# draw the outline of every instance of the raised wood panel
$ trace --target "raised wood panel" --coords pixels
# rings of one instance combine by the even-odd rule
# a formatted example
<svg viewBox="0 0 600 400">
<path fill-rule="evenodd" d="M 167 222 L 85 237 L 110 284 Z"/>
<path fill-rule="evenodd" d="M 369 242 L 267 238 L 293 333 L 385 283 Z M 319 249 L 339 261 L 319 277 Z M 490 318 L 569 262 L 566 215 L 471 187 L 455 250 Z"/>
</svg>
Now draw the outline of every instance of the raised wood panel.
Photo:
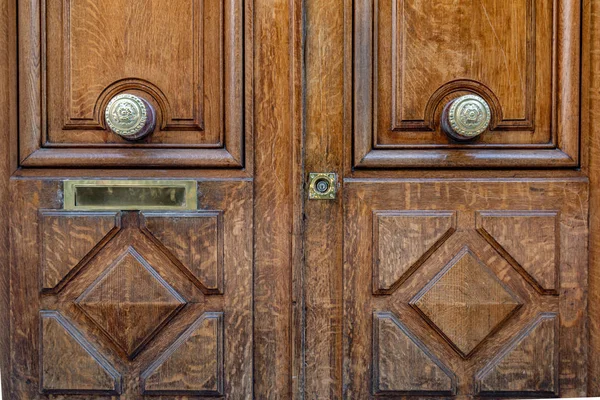
<svg viewBox="0 0 600 400">
<path fill-rule="evenodd" d="M 132 359 L 137 354 L 143 345 L 186 304 L 186 300 L 173 289 L 138 252 L 130 245 L 77 299 L 76 303 L 88 317 L 92 320 Z"/>
<path fill-rule="evenodd" d="M 479 228 L 484 237 L 504 252 L 505 256 L 510 259 L 515 267 L 541 291 L 554 293 L 558 285 L 559 274 L 557 268 L 560 260 L 558 235 L 559 229 L 559 222 L 558 213 L 553 211 L 547 212 L 526 212 L 494 211 L 479 213 Z"/>
<path fill-rule="evenodd" d="M 222 114 L 224 73 L 223 46 L 223 28 L 224 3 L 201 0 L 176 1 L 167 3 L 155 0 L 121 4 L 110 1 L 97 2 L 64 0 L 49 3 L 46 11 L 49 18 L 47 30 L 56 35 L 48 41 L 49 62 L 48 72 L 61 71 L 64 75 L 64 81 L 49 82 L 52 94 L 63 94 L 55 99 L 63 101 L 57 110 L 51 110 L 49 141 L 59 143 L 97 143 L 124 142 L 117 136 L 84 131 L 89 130 L 103 131 L 102 108 L 108 101 L 106 97 L 125 87 L 131 90 L 140 88 L 154 98 L 160 110 L 162 130 L 167 131 L 152 138 L 152 143 L 170 143 L 175 138 L 168 134 L 168 130 L 189 129 L 178 133 L 175 143 L 189 142 L 217 145 L 222 140 L 222 126 L 218 116 Z M 166 64 L 174 73 L 165 74 Z M 62 57 L 52 58 L 60 53 Z"/>
<path fill-rule="evenodd" d="M 392 212 L 378 211 L 373 214 L 374 256 L 373 264 L 374 272 L 374 293 L 390 293 L 413 273 L 446 238 L 453 233 L 455 226 L 455 214 L 451 212 Z"/>
<path fill-rule="evenodd" d="M 121 390 L 121 376 L 115 369 L 84 337 L 70 322 L 57 311 L 43 311 L 40 313 L 42 334 L 41 347 L 41 389 L 43 393 L 62 394 L 119 394 Z"/>
<path fill-rule="evenodd" d="M 435 92 L 441 89 L 446 96 L 453 90 L 444 86 L 452 85 L 454 90 L 468 89 L 478 92 L 489 93 L 493 102 L 493 111 L 499 114 L 495 116 L 495 124 L 498 129 L 533 131 L 535 113 L 541 122 L 535 131 L 536 137 L 544 143 L 550 141 L 549 117 L 547 107 L 551 73 L 552 21 L 553 3 L 546 1 L 520 0 L 508 4 L 494 0 L 485 0 L 479 3 L 458 3 L 453 1 L 425 2 L 406 0 L 377 2 L 376 15 L 378 42 L 376 58 L 378 62 L 378 92 L 385 96 L 385 90 L 391 90 L 392 106 L 392 132 L 431 130 L 435 127 L 433 119 L 436 106 L 430 101 L 440 101 L 443 95 Z M 503 139 L 498 134 L 486 139 L 487 143 L 501 143 L 509 139 L 530 144 L 533 138 L 515 135 Z M 379 139 L 381 144 L 394 144 L 398 139 L 383 131 Z M 539 82 L 538 89 L 546 98 L 536 111 L 536 77 Z M 432 137 L 431 133 L 426 139 L 443 144 L 443 137 Z M 424 139 L 408 136 L 404 140 L 416 143 Z"/>
<path fill-rule="evenodd" d="M 558 373 L 557 384 L 548 382 L 541 367 L 526 369 L 533 356 L 538 364 L 547 359 L 538 345 L 525 344 L 506 360 L 523 361 L 523 365 L 497 368 L 504 377 L 494 382 L 512 382 L 517 385 L 481 395 L 500 396 L 539 396 L 543 394 L 575 397 L 584 395 L 587 364 L 587 335 L 585 314 L 587 286 L 587 183 L 583 178 L 547 181 L 510 179 L 486 180 L 459 179 L 445 180 L 373 180 L 347 179 L 344 186 L 344 248 L 343 397 L 348 398 L 373 398 L 379 395 L 403 395 L 394 391 L 394 384 L 410 374 L 425 376 L 432 370 L 415 362 L 409 364 L 415 371 L 403 371 L 389 360 L 404 360 L 403 347 L 391 340 L 381 340 L 381 320 L 372 316 L 391 315 L 456 377 L 456 396 L 474 396 L 480 393 L 478 378 L 486 365 L 497 365 L 508 349 L 513 349 L 539 315 L 556 315 L 555 340 L 562 344 L 551 373 Z M 420 215 L 451 213 L 455 221 L 454 230 L 413 272 L 389 293 L 374 293 L 373 257 L 381 250 L 373 238 L 379 235 L 378 242 L 382 243 L 381 233 L 395 235 L 393 230 L 381 230 L 375 235 L 381 210 L 408 219 L 402 223 L 410 227 L 410 216 L 417 217 L 413 225 L 416 233 L 420 232 Z M 506 237 L 515 229 L 514 221 L 519 221 L 521 231 L 532 225 L 526 240 L 529 259 L 542 260 L 548 236 L 557 240 L 556 254 L 558 279 L 555 292 L 541 291 L 514 261 L 505 250 L 482 234 L 482 217 L 512 216 Z M 390 392 L 377 392 L 381 381 Z M 392 378 L 382 381 L 382 368 Z M 396 337 L 402 330 L 396 322 L 394 330 Z M 547 337 L 546 333 L 534 333 L 537 338 Z M 401 240 L 396 237 L 386 239 L 390 243 Z M 382 364 L 382 346 L 387 350 Z M 525 375 L 516 374 L 517 370 L 526 370 Z M 550 230 L 543 234 L 532 229 Z M 522 232 L 512 232 L 518 238 Z"/>
<path fill-rule="evenodd" d="M 515 396 L 557 396 L 559 392 L 558 376 L 559 372 L 557 364 L 559 355 L 558 344 L 558 315 L 546 313 L 539 316 L 504 349 L 478 374 L 477 384 L 480 394 L 486 395 Z"/>
<path fill-rule="evenodd" d="M 211 180 L 198 182 L 198 214 L 205 216 L 208 223 L 207 235 L 214 236 L 216 219 L 219 214 L 223 253 L 223 286 L 232 289 L 221 293 L 205 293 L 190 277 L 189 271 L 146 231 L 144 215 L 137 211 L 121 211 L 120 216 L 120 230 L 104 242 L 103 246 L 81 262 L 76 273 L 57 291 L 41 293 L 38 289 L 42 277 L 40 268 L 41 256 L 41 241 L 39 221 L 40 211 L 61 213 L 62 199 L 56 195 L 63 182 L 55 180 L 15 180 L 13 186 L 12 244 L 15 249 L 11 273 L 14 278 L 11 289 L 13 305 L 19 311 L 12 320 L 11 333 L 15 351 L 11 355 L 15 384 L 12 388 L 12 398 L 39 398 L 43 377 L 40 373 L 43 362 L 42 353 L 46 354 L 53 345 L 43 351 L 40 310 L 51 310 L 68 318 L 81 334 L 122 375 L 121 398 L 142 399 L 142 374 L 159 360 L 164 365 L 153 377 L 150 391 L 169 391 L 168 398 L 184 398 L 188 396 L 219 396 L 231 398 L 250 398 L 252 394 L 253 335 L 252 326 L 252 183 L 244 180 Z M 50 367 L 54 364 L 72 374 L 80 373 L 60 354 L 46 357 Z M 166 378 L 167 371 L 175 377 L 179 373 L 191 378 L 183 387 Z M 65 385 L 48 387 L 67 394 L 78 394 L 71 383 L 65 381 Z M 80 372 L 89 380 L 103 378 L 86 376 L 93 373 L 85 364 Z M 177 351 L 173 345 L 186 336 L 190 339 Z M 101 391 L 85 394 L 108 394 L 108 388 Z M 172 355 L 167 362 L 163 357 L 166 353 Z M 189 362 L 200 364 L 184 365 L 187 356 Z M 185 391 L 183 395 L 176 394 L 178 390 Z"/>
<path fill-rule="evenodd" d="M 443 364 L 400 322 L 391 313 L 378 312 L 374 313 L 373 353 L 374 374 L 373 385 L 374 395 L 451 395 L 455 393 L 456 383 L 454 374 Z"/>
<path fill-rule="evenodd" d="M 469 248 L 465 246 L 438 275 L 423 288 L 410 303 L 459 351 L 462 356 L 467 356 L 489 335 L 495 330 L 522 305 L 520 301 L 489 269 Z"/>
<path fill-rule="evenodd" d="M 189 271 L 190 277 L 205 293 L 223 293 L 223 224 L 221 212 L 177 213 L 145 213 L 144 215 L 146 229 L 159 243 L 163 245 L 170 256 L 180 263 Z"/>
<path fill-rule="evenodd" d="M 119 230 L 119 219 L 116 213 L 84 213 L 58 212 L 49 210 L 40 212 L 40 229 L 42 284 L 42 290 L 52 290 L 65 281 L 77 271 L 77 267 L 93 249 L 97 251 L 99 245 L 103 240 L 108 240 Z"/>
<path fill-rule="evenodd" d="M 509 3 L 493 0 L 470 3 L 450 1 L 427 2 L 411 0 L 393 0 L 379 1 L 361 0 L 352 3 L 353 22 L 353 122 L 352 133 L 354 158 L 352 165 L 358 168 L 451 167 L 536 167 L 577 166 L 579 162 L 579 89 L 580 3 L 575 1 L 518 0 Z M 450 101 L 464 94 L 475 94 L 484 98 L 490 106 L 492 113 L 490 129 L 471 143 L 456 143 L 441 130 L 440 120 L 443 108 Z"/>
<path fill-rule="evenodd" d="M 28 75 L 22 79 L 23 97 L 20 105 L 29 111 L 21 114 L 21 164 L 28 166 L 107 166 L 111 165 L 148 166 L 178 162 L 179 166 L 196 167 L 242 167 L 244 143 L 251 135 L 243 113 L 251 103 L 246 100 L 246 63 L 243 49 L 253 38 L 243 24 L 252 9 L 242 0 L 180 0 L 167 2 L 152 0 L 124 3 L 112 0 L 100 2 L 63 0 L 59 1 L 38 0 L 24 3 L 19 9 L 20 25 L 32 28 L 22 30 L 19 45 L 22 52 L 21 67 Z M 107 128 L 103 113 L 111 98 L 123 91 L 144 97 L 157 111 L 156 131 L 144 140 L 132 143 L 114 134 Z M 102 158 L 95 157 L 94 148 L 103 148 Z"/>
<path fill-rule="evenodd" d="M 187 395 L 201 395 L 223 396 L 223 317 L 222 313 L 207 313 L 202 316 L 187 329 L 167 350 L 142 375 L 144 394 L 159 394 L 170 395 L 176 394 Z"/>
</svg>

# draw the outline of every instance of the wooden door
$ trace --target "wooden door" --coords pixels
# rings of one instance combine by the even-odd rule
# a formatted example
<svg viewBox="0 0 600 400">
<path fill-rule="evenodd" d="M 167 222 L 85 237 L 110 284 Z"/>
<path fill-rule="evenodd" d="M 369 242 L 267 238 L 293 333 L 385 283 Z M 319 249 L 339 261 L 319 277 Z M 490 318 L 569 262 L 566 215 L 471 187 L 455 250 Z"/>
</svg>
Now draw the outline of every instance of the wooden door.
<svg viewBox="0 0 600 400">
<path fill-rule="evenodd" d="M 586 112 L 587 68 L 589 5 L 574 1 L 458 1 L 362 0 L 341 2 L 307 1 L 306 60 L 306 172 L 337 172 L 340 192 L 334 201 L 307 200 L 305 237 L 306 343 L 305 395 L 309 398 L 472 398 L 575 397 L 597 392 L 598 376 L 587 371 L 597 347 L 597 336 L 588 341 L 588 326 L 596 326 L 597 314 L 588 315 L 587 293 L 597 293 L 597 287 L 588 288 L 588 185 Z M 480 135 L 465 141 L 446 133 L 453 102 L 465 95 L 481 97 L 488 109 L 472 107 L 474 120 L 488 112 L 489 124 Z"/>
<path fill-rule="evenodd" d="M 301 399 L 569 397 L 600 394 L 600 324 L 598 252 L 600 173 L 597 135 L 600 1 L 536 0 L 501 1 L 331 0 L 0 0 L 0 363 L 4 398 L 11 399 Z M 317 201 L 311 194 L 311 173 L 326 173 L 336 194 Z M 463 97 L 476 102 L 459 109 Z"/>
<path fill-rule="evenodd" d="M 265 155 L 254 153 L 254 126 L 264 126 L 264 116 L 253 116 L 254 87 L 263 98 L 271 81 L 254 74 L 253 32 L 271 25 L 265 17 L 254 24 L 254 2 L 241 0 L 53 1 L 1 1 L 2 49 L 2 116 L 7 123 L 3 131 L 3 194 L 2 305 L 2 372 L 4 397 L 8 399 L 133 399 L 252 398 L 257 385 L 281 370 L 254 377 L 254 350 L 266 340 L 254 340 L 253 323 L 262 318 L 269 327 L 279 324 L 266 310 L 272 300 L 253 301 L 254 281 L 266 268 L 260 260 L 279 250 L 254 238 L 254 213 L 264 195 L 254 195 L 255 179 L 254 160 Z M 135 131 L 145 131 L 145 138 L 126 136 Z M 256 371 L 264 370 L 266 362 L 260 361 Z M 270 390 L 284 391 L 282 383 Z M 270 349 L 258 354 L 270 357 Z M 257 208 L 257 216 L 268 210 Z"/>
<path fill-rule="evenodd" d="M 113 399 L 288 398 L 299 393 L 301 312 L 296 274 L 301 270 L 299 260 L 301 148 L 294 138 L 300 134 L 301 96 L 300 63 L 302 7 L 301 2 L 240 0 L 100 0 L 0 0 L 0 156 L 0 333 L 2 389 L 6 399 Z"/>
</svg>

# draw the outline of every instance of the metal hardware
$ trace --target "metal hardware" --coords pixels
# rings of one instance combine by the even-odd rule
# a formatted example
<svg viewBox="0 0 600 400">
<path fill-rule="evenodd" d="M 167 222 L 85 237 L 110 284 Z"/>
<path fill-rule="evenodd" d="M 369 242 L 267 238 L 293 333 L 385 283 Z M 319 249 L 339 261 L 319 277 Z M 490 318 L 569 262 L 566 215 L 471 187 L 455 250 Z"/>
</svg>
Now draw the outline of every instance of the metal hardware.
<svg viewBox="0 0 600 400">
<path fill-rule="evenodd" d="M 156 125 L 156 113 L 150 103 L 144 99 L 132 94 L 124 93 L 118 95 L 111 99 L 106 108 L 105 113 L 106 122 L 111 131 L 127 140 L 138 140 L 148 135 L 153 132 Z"/>
<path fill-rule="evenodd" d="M 336 198 L 337 188 L 337 174 L 333 173 L 309 173 L 309 199 L 326 200 L 331 200 Z"/>
<path fill-rule="evenodd" d="M 489 105 L 482 97 L 475 95 L 465 95 L 451 101 L 443 108 L 441 124 L 443 130 L 451 137 L 456 140 L 464 141 L 473 139 L 483 133 L 489 126 L 491 119 L 491 111 Z"/>
<path fill-rule="evenodd" d="M 179 180 L 65 180 L 64 185 L 64 210 L 96 211 L 109 210 L 161 210 L 165 211 L 184 210 L 197 210 L 197 181 Z"/>
</svg>

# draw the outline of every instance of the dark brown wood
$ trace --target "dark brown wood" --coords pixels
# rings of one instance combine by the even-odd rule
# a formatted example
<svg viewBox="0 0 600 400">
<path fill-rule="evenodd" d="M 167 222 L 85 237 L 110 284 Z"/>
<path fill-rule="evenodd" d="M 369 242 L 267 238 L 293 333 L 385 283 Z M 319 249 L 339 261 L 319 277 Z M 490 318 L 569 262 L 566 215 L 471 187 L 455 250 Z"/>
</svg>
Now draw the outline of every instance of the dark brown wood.
<svg viewBox="0 0 600 400">
<path fill-rule="evenodd" d="M 298 232 L 298 221 L 302 221 L 298 208 L 300 159 L 298 141 L 301 136 L 300 92 L 301 72 L 298 65 L 301 59 L 301 45 L 302 1 L 276 0 L 256 2 L 254 31 L 255 39 L 254 63 L 255 67 L 255 126 L 257 151 L 255 157 L 254 205 L 255 237 L 254 313 L 255 355 L 254 372 L 255 376 L 254 397 L 259 398 L 291 398 L 298 395 L 299 365 L 299 357 L 297 344 L 300 337 L 301 327 L 291 323 L 298 321 L 297 311 L 301 304 L 298 297 L 299 276 L 296 269 L 302 267 L 291 260 L 297 260 L 298 240 L 294 235 Z"/>
<path fill-rule="evenodd" d="M 2 124 L 0 131 L 0 142 L 4 144 L 0 149 L 0 327 L 0 366 L 1 388 L 0 395 L 6 398 L 10 398 L 11 378 L 11 368 L 10 353 L 11 349 L 10 328 L 11 323 L 10 312 L 11 307 L 10 290 L 10 259 L 9 226 L 8 221 L 10 213 L 10 198 L 9 183 L 10 175 L 17 169 L 17 136 L 18 132 L 17 113 L 17 40 L 16 7 L 16 0 L 1 0 L 0 5 L 0 120 Z"/>
<path fill-rule="evenodd" d="M 106 400 L 292 398 L 296 399 L 530 397 L 600 395 L 600 284 L 598 240 L 600 171 L 598 125 L 598 1 L 520 0 L 508 4 L 487 0 L 478 3 L 351 0 L 144 0 L 123 4 L 115 0 L 0 0 L 0 247 L 0 327 L 0 367 L 6 399 Z M 198 182 L 200 208 L 186 212 L 136 211 L 63 211 L 62 182 L 67 179 L 191 179 Z M 145 97 L 157 112 L 157 127 L 149 137 L 131 144 L 107 130 L 101 113 L 111 97 L 123 91 Z M 492 107 L 491 130 L 468 144 L 451 141 L 440 131 L 440 112 L 453 98 L 466 93 L 479 93 Z M 306 178 L 309 172 L 332 172 L 338 175 L 338 197 L 330 202 L 306 199 Z"/>
<path fill-rule="evenodd" d="M 41 367 L 40 389 L 43 393 L 48 394 L 64 392 L 86 394 L 119 394 L 121 390 L 121 376 L 100 353 L 96 350 L 70 322 L 57 311 L 41 311 Z M 71 368 L 74 364 L 77 368 Z"/>
<path fill-rule="evenodd" d="M 399 344 L 385 348 L 401 354 L 381 356 L 381 344 L 371 347 L 375 343 L 373 314 L 387 313 L 416 338 L 429 353 L 457 377 L 456 393 L 460 396 L 473 396 L 479 390 L 519 397 L 532 394 L 539 396 L 559 393 L 563 397 L 585 396 L 588 350 L 585 308 L 587 303 L 587 179 L 559 180 L 468 180 L 382 180 L 346 180 L 345 188 L 344 343 L 344 398 L 372 398 L 380 392 L 382 382 L 391 382 L 387 373 L 397 377 L 413 373 L 414 364 L 406 362 L 383 368 L 382 360 L 400 359 L 403 347 Z M 422 213 L 441 211 L 456 213 L 456 231 L 444 238 L 442 244 L 431 239 L 432 246 L 437 246 L 409 277 L 384 295 L 377 293 L 372 284 L 374 241 L 374 219 L 383 213 L 391 215 L 413 212 L 418 227 Z M 540 293 L 537 286 L 494 247 L 480 231 L 478 218 L 493 210 L 502 210 L 527 224 L 532 214 L 541 215 L 553 212 L 558 216 L 560 231 L 553 244 L 560 254 L 558 263 L 559 283 L 557 294 Z M 557 333 L 561 346 L 555 355 L 550 354 L 554 341 L 547 343 L 548 333 L 535 333 L 525 342 L 523 330 L 534 322 L 541 312 L 557 314 L 560 321 Z M 525 368 L 522 380 L 513 375 L 509 383 L 500 376 L 485 378 L 478 390 L 475 378 L 492 376 L 481 372 L 485 366 L 502 364 L 503 372 L 522 371 L 521 362 L 535 367 Z M 405 389 L 389 386 L 391 393 L 413 390 L 414 396 L 429 388 L 419 386 Z M 403 241 L 402 231 L 389 231 L 386 241 Z M 551 363 L 549 371 L 538 371 L 538 365 L 546 365 L 549 360 L 558 364 Z M 514 224 L 514 220 L 494 219 L 493 224 Z M 498 361 L 508 352 L 507 361 Z M 534 350 L 548 347 L 546 352 Z"/>
<path fill-rule="evenodd" d="M 588 307 L 589 317 L 590 339 L 588 377 L 588 396 L 600 396 L 600 237 L 600 98 L 598 94 L 600 90 L 600 1 L 593 0 L 586 3 L 584 11 L 588 17 L 583 19 L 587 25 L 584 31 L 584 43 L 588 43 L 584 50 L 584 62 L 583 77 L 585 90 L 582 97 L 585 113 L 582 121 L 584 130 L 589 136 L 589 166 L 588 171 L 590 182 L 590 227 L 589 248 L 590 252 L 589 277 L 589 300 Z"/>
<path fill-rule="evenodd" d="M 92 7 L 93 3 L 61 1 L 45 4 L 39 1 L 23 3 L 19 9 L 19 22 L 30 27 L 20 33 L 21 108 L 29 110 L 21 114 L 22 128 L 29 133 L 21 136 L 21 164 L 27 166 L 89 166 L 93 167 L 120 166 L 125 162 L 130 166 L 156 166 L 176 163 L 181 166 L 231 168 L 245 166 L 244 156 L 245 142 L 251 140 L 251 123 L 244 119 L 244 113 L 250 110 L 252 95 L 250 68 L 245 64 L 243 47 L 251 45 L 251 24 L 243 24 L 244 19 L 251 17 L 251 2 L 232 0 L 217 2 L 198 0 L 170 3 L 148 0 L 142 3 L 125 5 L 109 1 Z M 157 128 L 153 134 L 139 143 L 132 144 L 110 132 L 104 120 L 104 111 L 111 98 L 122 92 L 140 95 L 157 110 Z"/>
<path fill-rule="evenodd" d="M 76 273 L 79 265 L 85 263 L 84 259 L 89 254 L 90 256 L 102 247 L 103 242 L 108 241 L 120 228 L 120 219 L 114 212 L 102 213 L 74 213 L 41 210 L 39 216 L 41 271 L 41 284 L 43 290 L 55 290 L 68 276 Z"/>
<path fill-rule="evenodd" d="M 540 396 L 557 396 L 559 392 L 559 348 L 558 337 L 559 324 L 557 315 L 550 313 L 541 314 L 532 324 L 517 335 L 514 340 L 493 359 L 476 377 L 476 389 L 479 394 L 504 396 L 511 395 L 516 396 L 530 394 Z"/>
<path fill-rule="evenodd" d="M 11 291 L 14 310 L 19 309 L 18 317 L 12 319 L 12 386 L 9 398 L 40 398 L 39 389 L 57 394 L 118 392 L 122 397 L 142 400 L 142 387 L 151 395 L 160 394 L 167 396 L 222 395 L 228 398 L 249 398 L 252 393 L 252 188 L 248 181 L 198 181 L 200 217 L 209 212 L 222 215 L 217 234 L 223 241 L 223 293 L 203 292 L 189 276 L 191 272 L 165 252 L 166 246 L 146 232 L 145 215 L 134 211 L 121 213 L 118 233 L 107 239 L 100 249 L 93 249 L 84 258 L 84 263 L 75 265 L 76 273 L 67 274 L 58 293 L 43 293 L 40 286 L 42 253 L 29 249 L 40 248 L 42 236 L 38 234 L 43 217 L 53 214 L 57 218 L 67 218 L 72 225 L 90 224 L 86 219 L 73 219 L 71 213 L 58 212 L 63 200 L 55 195 L 61 187 L 61 180 L 13 180 L 12 185 L 12 232 L 13 254 Z M 118 371 L 123 384 L 107 389 L 106 381 L 96 382 L 87 373 L 98 368 L 85 353 L 98 362 L 105 370 Z M 201 363 L 207 368 L 196 375 L 185 375 L 192 380 L 180 385 L 170 383 L 168 376 L 175 373 L 169 360 L 180 360 L 180 371 L 196 370 L 186 363 Z M 63 353 L 87 358 L 75 376 L 65 361 Z M 48 335 L 42 335 L 40 317 L 53 314 L 61 329 L 54 322 Z M 72 231 L 86 246 L 95 233 L 73 225 Z M 175 229 L 171 233 L 185 241 L 189 232 L 184 223 L 180 231 Z M 192 355 L 181 355 L 180 346 L 196 348 Z M 79 247 L 63 247 L 63 253 L 79 254 Z M 40 381 L 40 370 L 48 371 L 48 382 Z M 160 218 L 180 218 L 167 213 Z M 152 373 L 159 368 L 162 372 L 158 376 Z"/>
<path fill-rule="evenodd" d="M 144 393 L 149 394 L 174 394 L 174 393 L 223 396 L 223 313 L 209 313 L 203 315 L 153 364 L 142 375 Z"/>
<path fill-rule="evenodd" d="M 537 167 L 548 166 L 577 166 L 579 162 L 579 136 L 577 118 L 579 111 L 580 7 L 577 2 L 565 1 L 552 2 L 533 0 L 514 2 L 509 6 L 499 7 L 492 2 L 481 2 L 473 6 L 399 1 L 379 2 L 361 0 L 348 5 L 353 11 L 354 23 L 346 26 L 353 31 L 354 52 L 346 55 L 354 67 L 353 104 L 353 166 L 357 168 Z M 440 128 L 440 115 L 444 106 L 452 99 L 466 93 L 474 93 L 484 98 L 493 110 L 491 130 L 472 143 L 458 144 L 447 138 Z"/>
<path fill-rule="evenodd" d="M 150 235 L 155 238 L 157 243 L 163 246 L 167 254 L 176 262 L 182 264 L 182 269 L 189 271 L 189 275 L 196 285 L 206 293 L 223 293 L 223 254 L 224 250 L 223 235 L 223 213 L 214 212 L 174 213 L 169 214 L 144 212 L 145 227 Z"/>
<path fill-rule="evenodd" d="M 431 395 L 454 395 L 456 391 L 456 376 L 431 353 L 418 338 L 408 331 L 406 327 L 395 318 L 392 313 L 375 312 L 373 318 L 373 390 L 375 394 L 388 395 L 412 395 L 416 394 Z M 404 368 L 408 364 L 412 368 Z"/>
<path fill-rule="evenodd" d="M 308 200 L 305 205 L 304 251 L 305 257 L 304 267 L 305 275 L 304 286 L 306 306 L 305 337 L 305 376 L 304 395 L 306 399 L 315 398 L 342 399 L 342 251 L 343 239 L 342 214 L 343 200 L 339 194 L 338 199 L 331 201 Z M 336 172 L 340 177 L 340 191 L 342 189 L 343 141 L 342 137 L 345 120 L 340 96 L 343 90 L 344 78 L 344 53 L 349 50 L 343 47 L 345 11 L 340 1 L 310 0 L 306 3 L 306 41 L 305 50 L 306 86 L 305 172 Z"/>
</svg>

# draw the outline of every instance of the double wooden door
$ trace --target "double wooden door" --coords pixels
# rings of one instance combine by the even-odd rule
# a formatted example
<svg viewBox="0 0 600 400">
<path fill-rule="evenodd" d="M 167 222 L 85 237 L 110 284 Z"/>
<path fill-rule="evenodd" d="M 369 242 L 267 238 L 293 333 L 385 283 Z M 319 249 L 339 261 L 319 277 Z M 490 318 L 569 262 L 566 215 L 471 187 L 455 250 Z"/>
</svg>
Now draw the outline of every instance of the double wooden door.
<svg viewBox="0 0 600 400">
<path fill-rule="evenodd" d="M 596 262 L 598 163 L 595 134 L 599 2 L 560 1 L 274 0 L 0 0 L 1 221 L 1 335 L 3 395 L 8 399 L 150 399 L 251 398 L 362 399 L 382 397 L 573 397 L 600 393 L 598 277 Z"/>
</svg>

